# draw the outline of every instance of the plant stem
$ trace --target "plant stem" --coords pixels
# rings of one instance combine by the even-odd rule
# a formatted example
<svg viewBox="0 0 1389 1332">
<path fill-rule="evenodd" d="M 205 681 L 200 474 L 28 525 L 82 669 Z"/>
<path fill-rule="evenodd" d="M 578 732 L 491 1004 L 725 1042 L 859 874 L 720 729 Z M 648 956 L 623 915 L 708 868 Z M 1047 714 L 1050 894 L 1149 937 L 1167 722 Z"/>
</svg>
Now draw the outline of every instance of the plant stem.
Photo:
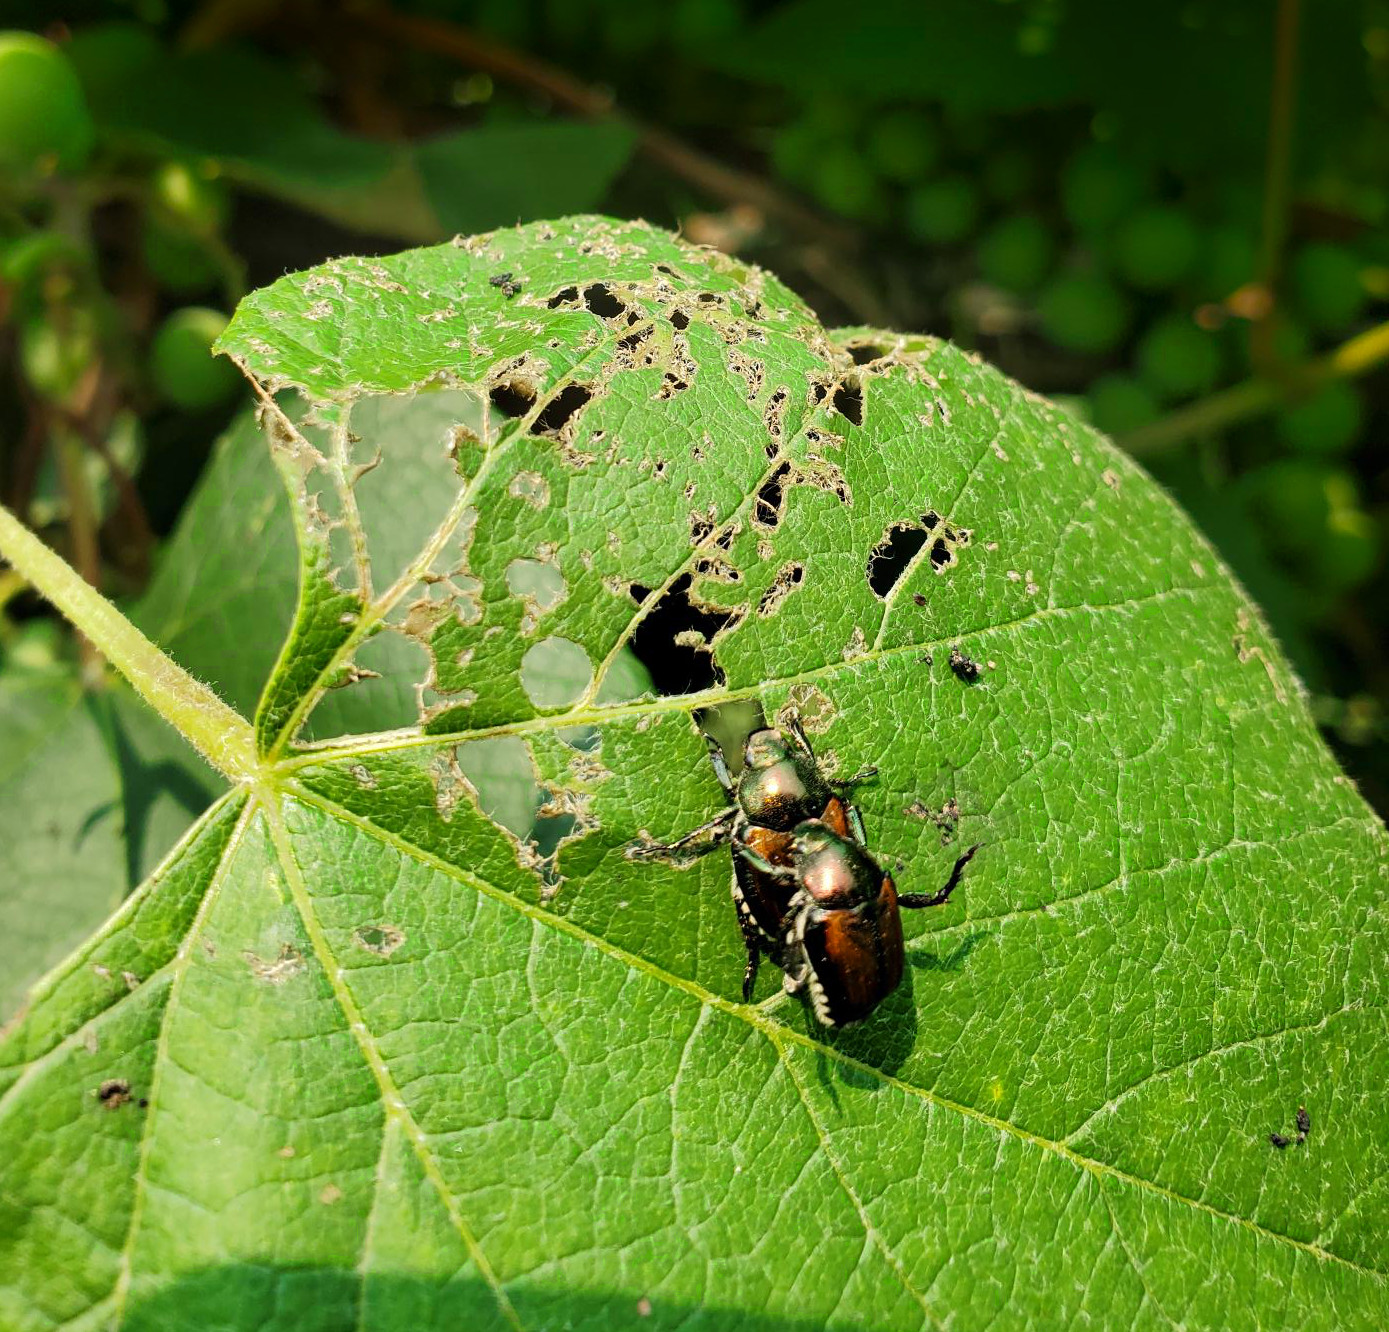
<svg viewBox="0 0 1389 1332">
<path fill-rule="evenodd" d="M 1287 230 L 1290 191 L 1301 0 L 1279 0 L 1274 27 L 1274 54 L 1263 201 L 1260 281 L 1268 297 L 1267 309 L 1251 328 L 1251 355 L 1255 368 L 1266 375 L 1276 369 L 1278 360 L 1273 339 L 1280 313 L 1277 297 Z"/>
<path fill-rule="evenodd" d="M 259 768 L 251 726 L 208 688 L 172 661 L 70 566 L 29 531 L 6 509 L 0 506 L 0 553 L 32 586 L 56 606 L 130 682 L 149 704 L 221 771 L 234 781 L 254 778 Z"/>
<path fill-rule="evenodd" d="M 91 587 L 100 589 L 100 553 L 97 532 L 97 519 L 85 464 L 84 450 L 75 433 L 54 419 L 50 437 L 56 456 L 62 485 L 68 504 L 68 534 L 76 570 Z M 99 653 L 86 634 L 78 634 L 84 685 L 91 687 L 99 682 L 101 675 Z"/>
<path fill-rule="evenodd" d="M 1389 321 L 1354 336 L 1329 353 L 1283 372 L 1281 379 L 1254 378 L 1179 409 L 1154 423 L 1119 437 L 1118 442 L 1130 455 L 1147 457 L 1167 452 L 1193 437 L 1213 432 L 1266 413 L 1332 380 L 1357 377 L 1389 360 Z"/>
<path fill-rule="evenodd" d="M 353 15 L 365 31 L 421 49 L 441 53 L 546 97 L 555 104 L 590 119 L 609 120 L 628 126 L 636 133 L 640 150 L 667 169 L 712 196 L 730 203 L 747 203 L 803 236 L 841 248 L 852 243 L 852 231 L 810 209 L 757 175 L 729 166 L 699 151 L 667 131 L 641 122 L 618 110 L 610 93 L 590 87 L 565 71 L 448 21 L 394 12 L 384 7 L 373 7 Z"/>
</svg>

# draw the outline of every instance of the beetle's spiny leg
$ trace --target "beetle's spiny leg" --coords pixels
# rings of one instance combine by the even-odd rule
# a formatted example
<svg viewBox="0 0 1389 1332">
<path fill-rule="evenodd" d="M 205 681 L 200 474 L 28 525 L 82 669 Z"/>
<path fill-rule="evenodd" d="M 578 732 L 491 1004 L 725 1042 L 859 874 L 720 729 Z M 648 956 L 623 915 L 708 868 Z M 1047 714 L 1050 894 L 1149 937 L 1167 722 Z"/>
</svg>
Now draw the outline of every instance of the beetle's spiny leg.
<svg viewBox="0 0 1389 1332">
<path fill-rule="evenodd" d="M 709 736 L 705 736 L 711 762 L 716 778 L 726 793 L 733 799 L 735 793 L 735 785 L 721 747 L 716 740 Z"/>
<path fill-rule="evenodd" d="M 745 842 L 735 839 L 734 850 L 756 869 L 778 879 L 795 878 L 795 869 L 789 866 L 776 866 Z"/>
<path fill-rule="evenodd" d="M 867 846 L 866 833 L 860 811 L 854 805 L 847 805 L 847 815 L 850 831 L 858 845 L 866 850 Z"/>
<path fill-rule="evenodd" d="M 869 766 L 845 778 L 834 778 L 829 780 L 829 785 L 834 789 L 846 790 L 877 775 L 878 771 L 877 766 Z"/>
<path fill-rule="evenodd" d="M 798 712 L 792 711 L 788 717 L 787 724 L 793 736 L 802 748 L 809 759 L 813 762 L 815 758 L 814 751 L 808 736 L 805 731 Z"/>
<path fill-rule="evenodd" d="M 693 848 L 689 854 L 700 855 L 706 854 L 725 841 L 733 834 L 730 822 L 736 812 L 731 806 L 706 823 L 668 844 L 659 843 L 639 845 L 629 848 L 627 853 L 628 859 L 666 858 L 686 851 L 702 837 L 707 838 L 706 844 Z"/>
<path fill-rule="evenodd" d="M 903 894 L 898 897 L 898 906 L 905 909 L 919 909 L 941 905 L 948 899 L 960 881 L 964 868 L 983 844 L 975 844 L 957 859 L 950 876 L 943 888 L 933 894 Z"/>
</svg>

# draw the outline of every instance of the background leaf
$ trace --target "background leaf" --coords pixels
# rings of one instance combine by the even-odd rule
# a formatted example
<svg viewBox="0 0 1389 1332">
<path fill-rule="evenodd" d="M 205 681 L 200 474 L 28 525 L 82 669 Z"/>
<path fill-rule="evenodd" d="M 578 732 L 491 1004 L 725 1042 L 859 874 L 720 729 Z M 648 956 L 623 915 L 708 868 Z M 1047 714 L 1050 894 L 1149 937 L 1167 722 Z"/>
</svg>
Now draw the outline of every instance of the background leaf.
<svg viewBox="0 0 1389 1332">
<path fill-rule="evenodd" d="M 1074 418 L 946 344 L 860 329 L 828 334 L 773 277 L 638 225 L 580 218 L 288 277 L 243 304 L 224 344 L 280 400 L 266 431 L 321 576 L 301 586 L 295 623 L 328 625 L 334 597 L 363 608 L 322 643 L 290 639 L 259 707 L 277 720 L 256 792 L 221 802 L 86 952 L 46 981 L 0 1057 L 0 1320 L 24 1328 L 83 1318 L 144 1326 L 414 1326 L 453 1317 L 483 1326 L 849 1326 L 1132 1325 L 1379 1327 L 1385 1319 L 1384 831 L 1329 757 L 1260 618 L 1200 536 L 1142 472 Z M 693 714 L 737 699 L 802 711 L 829 763 L 880 766 L 861 798 L 873 846 L 909 887 L 934 888 L 956 853 L 928 812 L 955 798 L 961 839 L 985 844 L 949 907 L 908 920 L 909 977 L 862 1028 L 826 1034 L 764 976 L 755 1006 L 736 1002 L 742 963 L 722 855 L 681 867 L 631 859 L 631 847 L 683 832 L 721 807 Z M 372 686 L 379 663 L 415 724 L 365 736 L 323 707 Z M 541 796 L 530 827 L 478 780 L 480 755 Z M 651 663 L 658 692 L 603 691 L 624 645 Z M 534 650 L 583 663 L 564 704 L 537 683 Z M 1301 1103 L 1312 1115 L 1308 1141 L 1276 1150 Z M 435 467 L 430 485 L 392 480 L 395 463 Z M 956 645 L 982 667 L 973 685 L 950 670 Z"/>
<path fill-rule="evenodd" d="M 210 801 L 218 779 L 183 741 L 118 683 L 84 696 L 74 668 L 54 661 L 36 670 L 9 661 L 0 670 L 0 723 L 10 738 L 0 764 L 0 898 L 0 1021 L 11 1016 L 29 985 L 97 928 Z"/>
</svg>

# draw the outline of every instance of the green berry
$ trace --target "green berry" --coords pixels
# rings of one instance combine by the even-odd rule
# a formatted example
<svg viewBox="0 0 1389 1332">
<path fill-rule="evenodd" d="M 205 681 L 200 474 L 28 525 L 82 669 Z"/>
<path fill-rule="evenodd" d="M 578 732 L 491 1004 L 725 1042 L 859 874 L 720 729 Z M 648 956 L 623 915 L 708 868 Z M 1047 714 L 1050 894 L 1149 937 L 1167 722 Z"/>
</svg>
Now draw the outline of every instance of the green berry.
<svg viewBox="0 0 1389 1332">
<path fill-rule="evenodd" d="M 1343 453 L 1353 445 L 1359 436 L 1363 417 L 1361 398 L 1353 386 L 1341 379 L 1326 384 L 1309 397 L 1285 410 L 1277 419 L 1276 428 L 1281 439 L 1291 448 L 1301 453 L 1331 455 Z"/>
<path fill-rule="evenodd" d="M 48 41 L 32 33 L 13 31 L 0 33 L 0 170 L 22 174 L 59 167 L 67 169 L 81 168 L 90 151 L 95 131 L 77 75 L 64 53 Z"/>
<path fill-rule="evenodd" d="M 1228 224 L 1214 228 L 1207 234 L 1199 274 L 1200 290 L 1203 296 L 1213 300 L 1222 300 L 1255 279 L 1258 260 L 1256 243 L 1251 234 L 1240 226 Z"/>
<path fill-rule="evenodd" d="M 1098 428 L 1112 435 L 1120 435 L 1139 428 L 1156 419 L 1160 409 L 1158 401 L 1149 388 L 1140 381 L 1127 375 L 1116 373 L 1103 376 L 1092 384 L 1088 394 L 1091 419 Z"/>
<path fill-rule="evenodd" d="M 1044 222 L 1032 214 L 1017 214 L 999 221 L 986 232 L 979 244 L 978 259 L 980 271 L 987 280 L 1006 290 L 1020 292 L 1032 291 L 1045 279 L 1051 267 L 1055 251 L 1054 238 Z"/>
<path fill-rule="evenodd" d="M 219 273 L 203 241 L 197 236 L 175 228 L 153 217 L 146 217 L 141 247 L 146 264 L 161 287 L 180 295 L 187 295 L 204 290 L 215 283 Z"/>
<path fill-rule="evenodd" d="M 1188 214 L 1172 206 L 1152 205 L 1138 209 L 1122 223 L 1115 238 L 1114 257 L 1118 271 L 1135 287 L 1149 292 L 1170 289 L 1187 275 L 1196 260 L 1200 243 L 1197 229 Z"/>
<path fill-rule="evenodd" d="M 1124 218 L 1143 198 L 1150 187 L 1146 174 L 1129 159 L 1109 145 L 1093 144 L 1081 148 L 1064 167 L 1060 183 L 1063 209 L 1067 218 L 1080 231 L 1105 230 Z"/>
<path fill-rule="evenodd" d="M 181 161 L 170 161 L 161 166 L 152 180 L 153 197 L 163 210 L 193 232 L 206 235 L 218 231 L 226 219 L 228 203 L 225 186 L 212 176 Z"/>
<path fill-rule="evenodd" d="M 1284 458 L 1264 465 L 1247 474 L 1244 482 L 1249 499 L 1250 512 L 1262 528 L 1271 546 L 1291 558 L 1303 557 L 1314 548 L 1334 509 L 1354 507 L 1357 502 L 1355 481 L 1346 472 L 1322 462 L 1300 458 Z"/>
<path fill-rule="evenodd" d="M 1111 349 L 1121 340 L 1128 327 L 1130 312 L 1123 295 L 1107 279 L 1091 274 L 1066 274 L 1053 279 L 1043 290 L 1037 303 L 1043 332 L 1057 346 L 1080 353 L 1100 353 Z"/>
<path fill-rule="evenodd" d="M 824 135 L 806 120 L 801 119 L 779 128 L 772 138 L 770 150 L 771 161 L 777 172 L 784 179 L 802 187 L 811 187 L 825 146 Z"/>
<path fill-rule="evenodd" d="M 978 191 L 970 179 L 962 175 L 955 175 L 924 184 L 911 191 L 906 200 L 906 221 L 909 232 L 919 240 L 931 244 L 946 244 L 962 240 L 974 226 L 979 208 Z"/>
<path fill-rule="evenodd" d="M 868 157 L 881 177 L 895 182 L 910 183 L 920 180 L 929 174 L 939 160 L 941 147 L 938 133 L 930 119 L 918 110 L 902 109 L 886 113 L 875 119 L 868 129 L 866 142 Z"/>
<path fill-rule="evenodd" d="M 1288 271 L 1290 293 L 1302 313 L 1313 326 L 1326 331 L 1339 331 L 1355 319 L 1364 305 L 1366 294 L 1361 278 L 1362 261 L 1351 249 L 1328 243 L 1313 243 L 1302 247 L 1294 257 Z"/>
<path fill-rule="evenodd" d="M 33 389 L 43 397 L 56 402 L 64 402 L 70 397 L 97 354 L 98 346 L 95 320 L 87 309 L 67 308 L 30 320 L 21 327 L 19 341 L 20 362 L 26 379 Z"/>
<path fill-rule="evenodd" d="M 1178 314 L 1168 314 L 1154 322 L 1140 340 L 1137 350 L 1137 363 L 1142 379 L 1162 398 L 1180 398 L 1196 395 L 1213 387 L 1221 371 L 1220 345 L 1212 334 L 1201 329 L 1188 318 Z"/>
<path fill-rule="evenodd" d="M 1039 168 L 1035 156 L 1021 148 L 1002 148 L 990 154 L 983 164 L 982 176 L 985 193 L 991 199 L 1004 204 L 1016 203 L 1033 189 L 1039 177 Z"/>
<path fill-rule="evenodd" d="M 866 220 L 881 214 L 885 206 L 879 185 L 862 155 L 847 143 L 840 143 L 823 152 L 816 166 L 812 186 L 815 196 L 828 208 L 849 217 Z"/>
<path fill-rule="evenodd" d="M 213 356 L 210 348 L 227 324 L 226 316 L 215 310 L 202 307 L 186 307 L 171 314 L 155 333 L 150 352 L 150 370 L 152 381 L 162 397 L 174 405 L 189 411 L 205 409 L 223 402 L 235 393 L 241 381 L 235 366 L 227 358 Z"/>
<path fill-rule="evenodd" d="M 1310 570 L 1317 582 L 1328 591 L 1343 592 L 1362 584 L 1374 573 L 1378 564 L 1380 549 L 1380 535 L 1371 517 L 1360 508 L 1342 507 L 1331 512 L 1325 529 L 1311 554 Z"/>
</svg>

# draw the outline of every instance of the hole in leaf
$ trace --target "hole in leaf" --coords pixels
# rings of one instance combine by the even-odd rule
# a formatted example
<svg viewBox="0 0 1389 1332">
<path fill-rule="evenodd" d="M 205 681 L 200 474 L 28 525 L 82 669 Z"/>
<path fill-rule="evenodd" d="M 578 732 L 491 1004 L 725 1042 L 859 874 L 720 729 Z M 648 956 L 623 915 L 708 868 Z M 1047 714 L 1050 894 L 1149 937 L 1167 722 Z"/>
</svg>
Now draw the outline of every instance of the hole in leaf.
<svg viewBox="0 0 1389 1332">
<path fill-rule="evenodd" d="M 586 288 L 583 295 L 584 303 L 588 310 L 601 318 L 607 319 L 622 314 L 627 307 L 610 290 L 605 284 L 597 283 Z"/>
<path fill-rule="evenodd" d="M 798 563 L 789 563 L 781 568 L 759 601 L 758 610 L 759 615 L 770 616 L 790 594 L 792 590 L 804 581 L 804 567 Z"/>
<path fill-rule="evenodd" d="M 753 511 L 753 522 L 758 526 L 770 529 L 775 528 L 780 522 L 785 494 L 786 479 L 791 474 L 792 466 L 788 461 L 779 466 L 757 491 Z"/>
<path fill-rule="evenodd" d="M 671 311 L 669 317 L 669 321 L 673 327 L 678 331 L 682 331 L 688 328 L 690 320 L 688 314 L 684 311 L 677 308 Z"/>
<path fill-rule="evenodd" d="M 930 554 L 930 559 L 934 568 L 938 570 L 954 561 L 954 554 L 943 538 L 937 538 L 932 547 Z"/>
<path fill-rule="evenodd" d="M 654 326 L 649 323 L 635 329 L 617 340 L 616 346 L 619 351 L 633 352 L 640 344 L 651 336 L 654 331 Z"/>
<path fill-rule="evenodd" d="M 570 705 L 578 700 L 588 688 L 593 678 L 592 663 L 581 645 L 560 637 L 549 637 L 535 644 L 523 656 L 520 669 L 521 684 L 532 704 L 538 708 L 556 708 Z"/>
<path fill-rule="evenodd" d="M 849 345 L 847 349 L 855 365 L 865 365 L 885 355 L 887 349 L 871 343 L 857 343 Z"/>
<path fill-rule="evenodd" d="M 737 609 L 726 611 L 697 602 L 691 598 L 692 576 L 687 573 L 677 579 L 635 629 L 630 641 L 631 650 L 649 673 L 656 691 L 663 696 L 702 691 L 724 682 L 724 676 L 714 659 L 711 644 L 716 635 L 738 621 L 743 613 Z"/>
<path fill-rule="evenodd" d="M 502 380 L 493 385 L 489 393 L 490 402 L 504 415 L 512 419 L 524 416 L 533 406 L 537 396 L 535 387 L 528 380 L 516 378 Z"/>
<path fill-rule="evenodd" d="M 867 565 L 867 577 L 871 589 L 879 598 L 885 598 L 904 574 L 911 562 L 927 542 L 927 532 L 913 524 L 899 524 L 892 527 L 870 554 Z"/>
<path fill-rule="evenodd" d="M 650 594 L 651 589 L 637 582 L 633 582 L 628 586 L 628 591 L 633 600 L 639 604 L 643 603 Z"/>
<path fill-rule="evenodd" d="M 848 381 L 837 386 L 834 391 L 832 403 L 834 410 L 855 425 L 862 425 L 864 407 L 862 390 L 856 382 Z"/>
<path fill-rule="evenodd" d="M 579 297 L 577 288 L 573 286 L 564 287 L 548 300 L 547 307 L 551 309 L 555 309 L 563 305 L 572 304 L 577 304 Z"/>
<path fill-rule="evenodd" d="M 538 415 L 530 428 L 532 434 L 557 434 L 566 426 L 579 410 L 593 398 L 592 387 L 580 384 L 568 384 L 548 401 Z"/>
<path fill-rule="evenodd" d="M 933 511 L 929 511 L 922 515 L 921 521 L 927 530 L 932 530 L 936 527 L 940 520 L 939 515 Z"/>
</svg>

